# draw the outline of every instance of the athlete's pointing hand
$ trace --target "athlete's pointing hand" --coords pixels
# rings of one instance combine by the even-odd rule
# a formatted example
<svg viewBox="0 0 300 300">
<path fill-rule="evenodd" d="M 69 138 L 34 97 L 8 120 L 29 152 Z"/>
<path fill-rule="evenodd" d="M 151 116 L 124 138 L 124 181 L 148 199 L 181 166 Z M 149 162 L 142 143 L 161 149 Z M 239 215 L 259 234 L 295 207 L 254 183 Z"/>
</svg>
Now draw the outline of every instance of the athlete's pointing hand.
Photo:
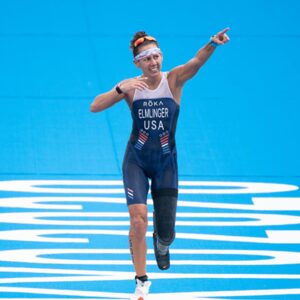
<svg viewBox="0 0 300 300">
<path fill-rule="evenodd" d="M 226 33 L 231 29 L 228 27 L 219 32 L 215 35 L 211 37 L 211 41 L 219 45 L 223 45 L 229 41 L 230 40 L 227 34 Z"/>
</svg>

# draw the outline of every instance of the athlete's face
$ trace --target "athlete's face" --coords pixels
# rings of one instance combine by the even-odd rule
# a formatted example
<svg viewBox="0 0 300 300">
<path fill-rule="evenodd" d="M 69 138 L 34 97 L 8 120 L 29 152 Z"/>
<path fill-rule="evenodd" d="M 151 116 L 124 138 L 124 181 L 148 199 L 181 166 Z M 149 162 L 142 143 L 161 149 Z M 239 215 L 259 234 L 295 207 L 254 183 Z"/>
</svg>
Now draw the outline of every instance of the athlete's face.
<svg viewBox="0 0 300 300">
<path fill-rule="evenodd" d="M 135 63 L 137 67 L 141 68 L 141 69 L 146 77 L 152 77 L 157 75 L 160 74 L 161 67 L 163 58 L 161 53 L 157 53 L 146 57 L 142 59 Z M 157 48 L 156 44 L 152 43 L 154 44 L 150 44 L 143 46 L 140 47 L 139 52 L 140 53 L 151 48 Z"/>
</svg>

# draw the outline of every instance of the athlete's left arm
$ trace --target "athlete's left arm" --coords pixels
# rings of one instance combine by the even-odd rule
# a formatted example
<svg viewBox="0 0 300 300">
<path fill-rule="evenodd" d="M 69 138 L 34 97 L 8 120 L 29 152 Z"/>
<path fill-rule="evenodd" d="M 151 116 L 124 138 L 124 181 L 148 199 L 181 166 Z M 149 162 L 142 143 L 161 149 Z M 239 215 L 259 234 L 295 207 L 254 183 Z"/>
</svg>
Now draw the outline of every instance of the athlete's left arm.
<svg viewBox="0 0 300 300">
<path fill-rule="evenodd" d="M 178 87 L 182 87 L 186 81 L 192 78 L 198 71 L 201 67 L 208 59 L 212 54 L 218 45 L 223 45 L 229 41 L 229 37 L 226 33 L 230 28 L 226 28 L 219 32 L 210 39 L 212 40 L 208 43 L 198 51 L 194 58 L 193 58 L 186 63 L 175 68 L 170 71 L 170 75 L 175 78 L 176 86 Z"/>
</svg>

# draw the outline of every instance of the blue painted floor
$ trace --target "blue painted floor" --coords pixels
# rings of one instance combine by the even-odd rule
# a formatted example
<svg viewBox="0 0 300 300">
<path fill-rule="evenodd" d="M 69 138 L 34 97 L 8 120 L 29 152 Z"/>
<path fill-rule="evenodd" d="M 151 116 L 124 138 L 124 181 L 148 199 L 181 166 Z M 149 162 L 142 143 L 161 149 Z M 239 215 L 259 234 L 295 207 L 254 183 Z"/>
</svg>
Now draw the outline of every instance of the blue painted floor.
<svg viewBox="0 0 300 300">
<path fill-rule="evenodd" d="M 134 288 L 133 274 L 127 242 L 128 218 L 121 178 L 121 165 L 131 126 L 130 111 L 125 103 L 120 103 L 102 113 L 90 114 L 89 106 L 95 96 L 111 88 L 119 81 L 139 74 L 132 61 L 128 43 L 135 32 L 142 29 L 157 37 L 164 54 L 164 71 L 185 62 L 218 31 L 230 25 L 230 43 L 218 49 L 196 77 L 185 86 L 177 131 L 177 140 L 180 186 L 176 239 L 171 250 L 172 267 L 166 272 L 160 271 L 155 264 L 152 245 L 152 203 L 149 197 L 148 274 L 152 282 L 150 299 L 300 299 L 300 171 L 299 72 L 300 23 L 298 16 L 300 5 L 298 1 L 198 1 L 152 1 L 148 3 L 133 0 L 108 2 L 94 0 L 30 1 L 0 1 L 0 228 L 0 299 L 128 299 Z"/>
</svg>

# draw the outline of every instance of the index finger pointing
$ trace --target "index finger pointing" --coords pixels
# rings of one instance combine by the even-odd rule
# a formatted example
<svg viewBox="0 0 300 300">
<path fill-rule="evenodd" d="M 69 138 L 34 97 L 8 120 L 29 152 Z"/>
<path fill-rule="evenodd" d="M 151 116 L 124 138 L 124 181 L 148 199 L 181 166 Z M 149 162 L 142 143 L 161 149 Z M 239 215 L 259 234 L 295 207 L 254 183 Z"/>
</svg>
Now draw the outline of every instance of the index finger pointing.
<svg viewBox="0 0 300 300">
<path fill-rule="evenodd" d="M 224 29 L 217 34 L 219 35 L 223 35 L 228 31 L 231 29 L 228 27 Z"/>
</svg>

